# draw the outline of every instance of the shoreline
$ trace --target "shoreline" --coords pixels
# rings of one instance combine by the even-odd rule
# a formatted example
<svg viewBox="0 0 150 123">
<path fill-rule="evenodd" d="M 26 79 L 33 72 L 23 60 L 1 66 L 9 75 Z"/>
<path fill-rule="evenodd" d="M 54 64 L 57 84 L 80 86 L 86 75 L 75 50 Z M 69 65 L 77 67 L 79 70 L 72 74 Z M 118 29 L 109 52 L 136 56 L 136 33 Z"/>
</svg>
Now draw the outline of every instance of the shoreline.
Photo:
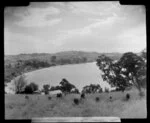
<svg viewBox="0 0 150 123">
<path fill-rule="evenodd" d="M 46 68 L 55 67 L 69 65 L 73 65 L 84 64 L 93 62 L 97 62 L 95 61 L 90 61 L 88 62 L 83 63 L 79 63 L 65 64 L 60 65 L 62 64 L 60 64 L 52 66 L 41 68 L 29 70 L 25 72 L 21 72 L 21 74 L 15 77 L 13 78 L 15 78 L 24 74 L 38 70 L 45 69 Z M 6 83 L 6 84 L 10 83 L 13 79 L 11 81 L 7 82 Z M 4 82 L 5 84 L 5 81 Z"/>
<path fill-rule="evenodd" d="M 5 88 L 5 92 L 9 93 L 13 93 L 13 91 L 11 89 L 12 85 L 12 81 L 16 78 L 17 78 L 22 75 L 25 75 L 25 77 L 27 73 L 28 75 L 28 73 L 40 70 L 48 68 L 48 69 L 52 67 L 54 68 L 55 67 L 59 67 L 71 65 L 77 65 L 84 64 L 93 63 L 96 61 L 90 61 L 92 62 L 78 63 L 71 64 L 67 64 L 59 65 L 61 64 L 57 65 L 43 68 L 34 69 L 24 72 L 23 72 L 19 75 L 15 77 L 9 82 L 7 82 Z"/>
</svg>

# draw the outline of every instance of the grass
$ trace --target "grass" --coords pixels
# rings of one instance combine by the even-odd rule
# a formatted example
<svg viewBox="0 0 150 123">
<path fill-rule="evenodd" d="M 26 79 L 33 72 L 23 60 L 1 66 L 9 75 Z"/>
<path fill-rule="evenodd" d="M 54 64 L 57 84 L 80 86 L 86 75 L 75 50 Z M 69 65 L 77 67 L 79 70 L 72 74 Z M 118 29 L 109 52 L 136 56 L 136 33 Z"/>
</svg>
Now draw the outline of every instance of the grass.
<svg viewBox="0 0 150 123">
<path fill-rule="evenodd" d="M 56 95 L 52 96 L 51 100 L 48 99 L 48 95 L 29 95 L 29 100 L 25 99 L 25 95 L 13 95 L 5 94 L 5 119 L 30 119 L 33 117 L 75 117 L 79 116 L 82 117 L 103 116 L 117 116 L 123 118 L 146 118 L 147 114 L 146 109 L 146 97 L 142 98 L 139 97 L 138 92 L 139 91 L 133 90 L 129 90 L 131 91 L 119 92 L 104 93 L 98 94 L 100 93 L 86 95 L 86 98 L 81 100 L 80 101 L 78 105 L 74 104 L 74 98 L 80 98 L 80 95 L 76 94 L 69 94 L 61 98 L 57 98 Z M 131 98 L 127 101 L 125 101 L 126 95 L 128 93 L 129 93 Z M 99 96 L 99 102 L 96 102 L 95 98 Z M 111 102 L 109 98 L 111 95 L 112 97 Z"/>
</svg>

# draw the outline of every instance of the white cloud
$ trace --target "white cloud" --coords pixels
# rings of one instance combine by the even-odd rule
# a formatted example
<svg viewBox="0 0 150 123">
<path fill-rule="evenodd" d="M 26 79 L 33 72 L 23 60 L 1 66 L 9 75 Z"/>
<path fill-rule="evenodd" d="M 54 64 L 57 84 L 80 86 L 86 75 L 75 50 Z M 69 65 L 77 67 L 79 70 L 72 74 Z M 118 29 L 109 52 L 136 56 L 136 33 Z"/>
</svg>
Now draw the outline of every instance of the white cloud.
<svg viewBox="0 0 150 123">
<path fill-rule="evenodd" d="M 119 4 L 120 6 L 119 2 L 72 2 L 69 7 L 70 7 L 72 13 L 79 14 L 90 14 L 95 15 L 102 16 L 102 17 L 106 15 L 111 15 L 112 11 L 115 11 L 119 9 Z"/>
<path fill-rule="evenodd" d="M 49 7 L 44 9 L 42 8 L 28 8 L 28 10 L 23 13 L 24 12 L 20 13 L 15 13 L 15 16 L 18 16 L 22 18 L 22 21 L 16 23 L 17 25 L 27 27 L 32 27 L 37 26 L 35 27 L 47 26 L 51 26 L 57 24 L 62 20 L 61 18 L 57 18 L 49 20 L 46 19 L 46 16 L 51 15 L 59 14 L 60 12 L 61 11 L 57 8 L 53 7 Z M 25 13 L 28 13 L 26 16 Z"/>
<path fill-rule="evenodd" d="M 104 28 L 106 25 L 107 27 L 114 23 L 116 19 L 117 19 L 119 18 L 115 15 L 113 16 L 112 16 L 108 18 L 103 20 L 101 19 L 92 19 L 92 21 L 95 21 L 93 23 L 89 25 L 82 28 L 74 29 L 70 30 L 66 30 L 60 31 L 58 35 L 56 36 L 57 38 L 53 41 L 53 45 L 54 44 L 58 46 L 61 46 L 64 42 L 65 44 L 65 40 L 69 38 L 77 37 L 82 36 L 88 36 L 94 33 L 96 33 L 91 30 L 94 28 L 100 28 L 100 30 L 102 26 Z"/>
</svg>

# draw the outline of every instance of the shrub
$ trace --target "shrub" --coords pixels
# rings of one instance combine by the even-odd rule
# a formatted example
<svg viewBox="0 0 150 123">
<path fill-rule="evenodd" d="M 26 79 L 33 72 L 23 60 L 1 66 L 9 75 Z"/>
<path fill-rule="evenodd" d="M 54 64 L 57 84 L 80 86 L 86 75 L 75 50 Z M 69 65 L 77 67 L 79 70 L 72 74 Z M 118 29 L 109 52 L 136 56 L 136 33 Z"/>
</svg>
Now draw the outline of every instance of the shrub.
<svg viewBox="0 0 150 123">
<path fill-rule="evenodd" d="M 140 97 L 144 97 L 145 95 L 143 91 L 140 91 L 139 94 Z"/>
<path fill-rule="evenodd" d="M 109 99 L 112 100 L 112 96 L 110 96 Z"/>
<path fill-rule="evenodd" d="M 97 97 L 95 99 L 97 103 L 100 99 L 98 98 L 100 97 Z"/>
<path fill-rule="evenodd" d="M 63 94 L 59 93 L 57 95 L 58 98 L 62 97 L 62 95 Z"/>
<path fill-rule="evenodd" d="M 33 83 L 31 83 L 25 87 L 24 93 L 29 94 L 33 94 L 34 91 L 38 90 L 38 85 L 32 82 Z"/>
<path fill-rule="evenodd" d="M 48 100 L 51 100 L 51 96 L 48 96 Z"/>
<path fill-rule="evenodd" d="M 109 93 L 109 89 L 107 88 L 105 88 L 105 92 L 108 93 Z"/>
<path fill-rule="evenodd" d="M 74 104 L 78 105 L 79 103 L 79 99 L 75 98 L 74 99 Z"/>
<path fill-rule="evenodd" d="M 48 94 L 50 89 L 50 85 L 46 84 L 47 85 L 43 85 L 43 90 L 46 96 Z"/>
<path fill-rule="evenodd" d="M 26 95 L 25 98 L 26 99 L 28 100 L 29 98 L 30 97 Z"/>
<path fill-rule="evenodd" d="M 127 93 L 126 96 L 126 100 L 129 100 L 130 98 L 130 94 Z"/>
<path fill-rule="evenodd" d="M 83 92 L 81 95 L 81 98 L 85 98 L 85 94 Z"/>
</svg>

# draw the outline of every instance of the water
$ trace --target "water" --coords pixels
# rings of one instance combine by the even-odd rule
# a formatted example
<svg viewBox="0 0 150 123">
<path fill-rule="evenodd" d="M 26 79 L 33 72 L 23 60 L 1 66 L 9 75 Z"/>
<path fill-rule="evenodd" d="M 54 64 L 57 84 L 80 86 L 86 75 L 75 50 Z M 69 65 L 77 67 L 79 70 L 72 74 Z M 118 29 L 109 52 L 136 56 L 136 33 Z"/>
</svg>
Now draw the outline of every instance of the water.
<svg viewBox="0 0 150 123">
<path fill-rule="evenodd" d="M 93 63 L 76 64 L 72 65 L 67 65 L 51 67 L 38 70 L 27 73 L 25 75 L 28 82 L 33 82 L 37 84 L 38 84 L 40 89 L 42 88 L 44 84 L 50 84 L 50 86 L 54 86 L 59 85 L 59 82 L 64 78 L 66 78 L 69 82 L 73 84 L 81 91 L 82 89 L 85 85 L 94 84 L 100 84 L 102 88 L 106 87 L 110 88 L 110 87 L 107 83 L 102 80 L 101 76 L 101 72 L 98 67 L 97 65 L 96 67 L 96 62 L 91 62 Z"/>
</svg>

